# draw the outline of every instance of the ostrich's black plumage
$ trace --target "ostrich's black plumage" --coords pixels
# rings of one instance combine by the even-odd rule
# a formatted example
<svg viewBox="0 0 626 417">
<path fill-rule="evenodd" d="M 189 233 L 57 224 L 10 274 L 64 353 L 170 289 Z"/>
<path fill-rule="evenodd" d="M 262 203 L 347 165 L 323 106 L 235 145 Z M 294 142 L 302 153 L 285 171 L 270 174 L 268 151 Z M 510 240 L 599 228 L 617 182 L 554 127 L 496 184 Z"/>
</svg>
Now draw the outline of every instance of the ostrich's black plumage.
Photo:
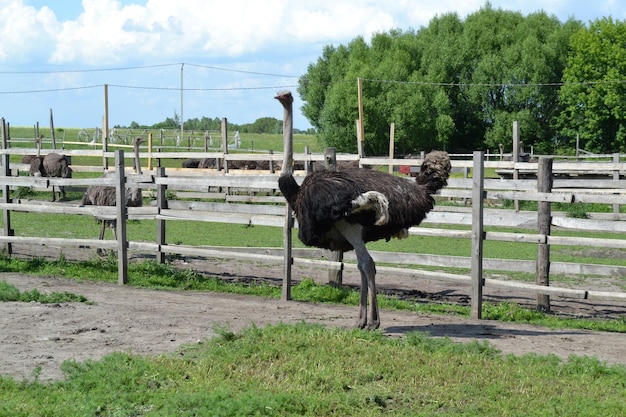
<svg viewBox="0 0 626 417">
<path fill-rule="evenodd" d="M 333 224 L 341 219 L 351 224 L 359 224 L 363 226 L 362 239 L 366 242 L 397 237 L 410 227 L 419 225 L 435 204 L 432 195 L 446 185 L 450 164 L 445 153 L 441 153 L 431 154 L 422 167 L 420 176 L 414 181 L 377 171 L 367 169 L 351 168 L 340 171 L 316 171 L 308 175 L 299 187 L 292 175 L 282 175 L 279 179 L 279 188 L 293 209 L 299 224 L 299 238 L 305 245 L 346 252 L 354 248 L 343 236 L 333 231 Z M 388 199 L 388 220 L 386 224 L 376 225 L 377 219 L 376 211 L 370 210 L 354 211 L 353 200 L 367 191 L 378 191 Z"/>
<path fill-rule="evenodd" d="M 323 170 L 316 171 L 306 176 L 300 187 L 293 176 L 293 97 L 289 91 L 281 91 L 276 97 L 284 107 L 283 133 L 284 137 L 284 160 L 278 184 L 283 195 L 295 213 L 299 227 L 299 238 L 306 245 L 343 252 L 354 249 L 357 257 L 357 265 L 361 275 L 361 285 L 358 326 L 376 328 L 380 325 L 375 282 L 376 269 L 374 261 L 368 252 L 364 243 L 381 239 L 402 238 L 408 235 L 408 227 L 419 225 L 436 203 L 432 195 L 446 185 L 451 168 L 450 160 L 446 152 L 433 151 L 424 158 L 419 174 L 414 181 L 377 171 L 366 169 L 348 168 L 337 171 Z"/>
</svg>

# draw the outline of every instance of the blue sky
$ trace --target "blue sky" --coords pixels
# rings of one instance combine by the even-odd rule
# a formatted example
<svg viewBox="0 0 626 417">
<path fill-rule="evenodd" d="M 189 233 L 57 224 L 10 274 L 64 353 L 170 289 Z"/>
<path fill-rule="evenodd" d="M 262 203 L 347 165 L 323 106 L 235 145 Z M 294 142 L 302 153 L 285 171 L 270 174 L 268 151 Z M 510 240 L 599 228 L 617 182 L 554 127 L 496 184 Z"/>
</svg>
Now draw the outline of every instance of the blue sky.
<svg viewBox="0 0 626 417">
<path fill-rule="evenodd" d="M 282 118 L 282 107 L 272 98 L 279 89 L 289 88 L 296 93 L 297 80 L 321 54 L 324 46 L 346 44 L 359 35 L 368 40 L 372 34 L 396 28 L 407 30 L 426 26 L 432 17 L 454 11 L 462 18 L 485 5 L 485 0 L 308 0 L 221 1 L 191 0 L 86 0 L 80 1 L 0 0 L 0 116 L 14 126 L 48 125 L 50 108 L 54 113 L 55 127 L 101 128 L 104 111 L 104 84 L 108 84 L 109 126 L 128 125 L 133 121 L 150 125 L 182 113 L 183 118 L 224 117 L 237 124 L 250 123 L 261 117 Z M 563 21 L 572 17 L 585 23 L 606 16 L 626 21 L 626 2 L 618 0 L 542 0 L 523 0 L 501 1 L 491 0 L 492 7 L 528 13 L 543 10 Z M 311 125 L 297 110 L 293 121 L 296 128 L 305 129 Z M 296 95 L 296 110 L 303 104 Z"/>
</svg>

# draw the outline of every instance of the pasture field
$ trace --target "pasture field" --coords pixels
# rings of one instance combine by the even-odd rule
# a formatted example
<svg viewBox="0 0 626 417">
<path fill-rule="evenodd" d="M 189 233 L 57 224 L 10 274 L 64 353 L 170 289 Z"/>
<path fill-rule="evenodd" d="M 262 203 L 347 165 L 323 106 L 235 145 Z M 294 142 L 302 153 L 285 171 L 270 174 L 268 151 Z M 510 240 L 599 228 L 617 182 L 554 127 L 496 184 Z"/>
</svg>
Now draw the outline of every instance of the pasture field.
<svg viewBox="0 0 626 417">
<path fill-rule="evenodd" d="M 119 129 L 114 132 L 108 145 L 112 148 L 122 145 L 132 145 L 133 137 L 142 136 L 147 139 L 147 135 L 153 133 L 153 146 L 161 146 L 170 151 L 176 151 L 176 149 L 183 151 L 204 149 L 204 132 L 192 131 L 185 131 L 185 137 L 177 140 L 178 130 L 141 129 Z M 101 143 L 101 137 L 92 145 L 94 129 L 86 130 L 75 128 L 55 128 L 55 136 L 57 149 L 79 149 L 92 148 L 100 149 Z M 283 139 L 281 134 L 242 133 L 239 149 L 247 151 L 265 151 L 272 150 L 280 153 L 283 148 Z M 10 126 L 10 147 L 17 148 L 34 148 L 34 127 L 16 127 Z M 303 153 L 306 145 L 312 153 L 321 152 L 316 136 L 307 134 L 294 134 L 294 152 Z M 50 149 L 52 141 L 49 129 L 40 128 L 40 133 L 43 137 L 43 148 Z M 212 131 L 211 135 L 213 142 L 211 149 L 217 149 L 220 145 L 220 132 Z M 228 131 L 229 144 L 232 144 L 234 132 Z M 142 148 L 146 147 L 148 143 L 143 143 Z"/>
<path fill-rule="evenodd" d="M 123 136 L 119 136 L 116 141 L 109 144 L 109 152 L 121 148 L 126 152 L 132 152 L 132 138 L 143 135 L 146 139 L 148 133 L 153 133 L 153 150 L 161 149 L 168 152 L 187 152 L 191 151 L 204 152 L 204 143 L 203 132 L 196 132 L 192 138 L 186 137 L 177 144 L 176 135 L 180 132 L 171 130 L 164 132 L 162 141 L 159 136 L 159 130 L 136 130 L 124 129 Z M 282 134 L 261 134 L 247 133 L 241 135 L 240 149 L 229 150 L 230 153 L 266 153 L 270 151 L 282 152 L 283 146 Z M 101 141 L 92 145 L 88 136 L 79 136 L 82 129 L 70 128 L 56 128 L 55 132 L 57 149 L 66 149 L 71 150 L 82 149 L 101 150 Z M 35 149 L 33 127 L 10 127 L 11 140 L 9 146 L 13 148 L 30 148 Z M 321 149 L 316 136 L 305 134 L 294 134 L 294 153 L 304 153 L 306 147 L 312 153 L 319 153 Z M 72 164 L 84 166 L 102 166 L 102 158 L 98 156 L 81 156 L 72 156 Z M 161 166 L 168 168 L 180 168 L 182 159 L 161 159 Z M 44 136 L 42 149 L 52 149 L 52 144 L 49 129 L 39 129 Z M 219 151 L 220 141 L 220 132 L 213 132 L 214 143 L 213 147 L 209 147 L 208 152 L 214 152 Z M 93 173 L 78 172 L 73 175 L 77 178 L 92 177 Z M 21 155 L 10 155 L 10 163 L 20 163 Z M 147 152 L 147 140 L 141 145 L 140 152 Z M 229 132 L 229 143 L 231 143 L 233 133 Z"/>
</svg>

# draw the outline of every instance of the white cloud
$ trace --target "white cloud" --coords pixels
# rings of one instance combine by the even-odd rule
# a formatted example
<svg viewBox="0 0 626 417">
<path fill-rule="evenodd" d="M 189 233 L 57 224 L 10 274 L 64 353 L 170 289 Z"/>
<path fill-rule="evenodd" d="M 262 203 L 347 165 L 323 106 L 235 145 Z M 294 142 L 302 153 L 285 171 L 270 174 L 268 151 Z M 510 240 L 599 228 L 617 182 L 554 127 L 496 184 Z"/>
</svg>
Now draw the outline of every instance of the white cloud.
<svg viewBox="0 0 626 417">
<path fill-rule="evenodd" d="M 24 4 L 22 0 L 0 0 L 0 61 L 16 63 L 31 60 L 35 61 L 46 55 L 50 46 L 50 39 L 59 29 L 59 25 L 53 13 L 48 7 L 44 7 L 39 10 Z"/>
<path fill-rule="evenodd" d="M 132 59 L 156 61 L 159 57 L 164 62 L 183 56 L 215 57 L 224 56 L 234 57 L 275 48 L 292 48 L 297 44 L 345 43 L 360 35 L 367 40 L 374 33 L 396 28 L 418 27 L 426 24 L 434 12 L 444 13 L 456 7 L 450 2 L 439 2 L 424 6 L 414 6 L 412 1 L 367 1 L 313 0 L 309 1 L 267 0 L 263 2 L 244 0 L 231 0 L 220 2 L 207 2 L 203 0 L 190 0 L 175 2 L 168 0 L 148 0 L 144 5 L 124 4 L 116 0 L 82 0 L 82 11 L 76 19 L 59 23 L 46 5 L 38 11 L 21 0 L 0 0 L 6 4 L 0 15 L 4 45 L 0 47 L 0 59 L 7 59 L 10 52 L 20 51 L 25 57 L 40 45 L 45 45 L 49 53 L 49 61 L 56 64 L 113 65 Z"/>
<path fill-rule="evenodd" d="M 358 36 L 369 40 L 372 34 L 396 28 L 405 29 L 417 29 L 428 24 L 433 16 L 455 11 L 462 18 L 486 5 L 485 0 L 435 0 L 268 0 L 264 1 L 234 0 L 211 2 L 204 0 L 136 0 L 136 4 L 126 0 L 82 0 L 82 8 L 53 2 L 51 6 L 31 7 L 22 0 L 0 0 L 0 62 L 22 62 L 44 60 L 51 63 L 84 66 L 114 65 L 131 60 L 165 62 L 221 57 L 237 57 L 252 53 L 271 54 L 273 50 L 295 50 L 315 46 L 319 50 L 321 45 L 346 43 Z M 529 13 L 543 8 L 560 16 L 567 12 L 569 16 L 589 9 L 575 0 L 491 0 L 492 6 Z M 605 0 L 598 6 L 621 19 L 625 9 L 614 0 Z M 72 20 L 58 21 L 52 9 L 56 9 L 60 14 L 78 16 Z M 73 13 L 62 13 L 71 8 Z M 575 16 L 585 21 L 586 16 Z"/>
</svg>

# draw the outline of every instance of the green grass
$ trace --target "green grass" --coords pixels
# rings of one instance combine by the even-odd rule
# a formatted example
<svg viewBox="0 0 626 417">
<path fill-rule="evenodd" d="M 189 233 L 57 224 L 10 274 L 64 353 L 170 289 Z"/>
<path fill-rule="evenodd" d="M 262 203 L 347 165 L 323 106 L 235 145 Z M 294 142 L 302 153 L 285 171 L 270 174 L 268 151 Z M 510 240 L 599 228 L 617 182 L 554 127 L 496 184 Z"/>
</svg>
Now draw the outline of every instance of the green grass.
<svg viewBox="0 0 626 417">
<path fill-rule="evenodd" d="M 175 354 L 152 358 L 117 352 L 97 361 L 64 362 L 65 380 L 53 383 L 17 382 L 8 378 L 0 378 L 0 415 L 5 416 L 212 416 L 429 416 L 433 415 L 454 416 L 617 416 L 626 413 L 626 368 L 617 366 L 607 366 L 594 359 L 573 357 L 564 363 L 554 356 L 504 356 L 485 343 L 458 344 L 446 339 L 433 339 L 422 333 L 412 333 L 401 339 L 384 338 L 380 332 L 337 329 L 308 324 L 286 325 L 280 324 L 260 329 L 253 326 L 235 334 L 226 327 L 217 329 L 219 336 L 204 342 L 183 347 Z"/>
<path fill-rule="evenodd" d="M 14 301 L 17 302 L 29 302 L 50 303 L 81 302 L 88 303 L 87 299 L 83 296 L 67 292 L 54 292 L 47 294 L 43 294 L 36 289 L 20 292 L 18 288 L 4 281 L 0 281 L 0 302 Z"/>
<path fill-rule="evenodd" d="M 282 133 L 275 134 L 259 133 L 242 133 L 240 148 L 242 150 L 283 152 L 283 140 Z M 180 131 L 166 130 L 162 145 L 159 136 L 159 129 L 147 129 L 145 138 L 151 132 L 153 136 L 153 146 L 162 146 L 182 151 L 188 151 L 188 143 L 194 150 L 204 149 L 203 132 L 195 132 L 191 141 L 188 142 L 187 137 L 180 141 L 180 145 L 176 147 L 175 136 Z M 88 149 L 91 136 L 88 141 L 83 141 L 77 144 L 70 142 L 79 142 L 78 135 L 81 129 L 77 128 L 56 128 L 55 133 L 57 149 Z M 34 141 L 34 127 L 19 127 L 11 126 L 10 131 L 12 142 L 9 147 L 16 148 L 35 148 Z M 307 146 L 310 152 L 317 153 L 322 151 L 315 135 L 303 134 L 294 134 L 294 152 L 302 154 Z M 52 146 L 50 130 L 40 128 L 40 133 L 44 136 L 42 148 L 49 150 Z M 113 149 L 119 146 L 132 144 L 131 142 L 127 143 L 115 142 L 117 143 L 109 143 L 109 147 Z M 219 145 L 220 141 L 219 134 L 213 136 L 215 150 Z M 132 137 L 141 136 L 143 129 L 135 131 Z M 234 136 L 234 132 L 230 131 L 228 135 L 231 143 Z M 148 146 L 145 142 L 142 147 Z M 190 134 L 187 130 L 184 134 Z"/>
</svg>

